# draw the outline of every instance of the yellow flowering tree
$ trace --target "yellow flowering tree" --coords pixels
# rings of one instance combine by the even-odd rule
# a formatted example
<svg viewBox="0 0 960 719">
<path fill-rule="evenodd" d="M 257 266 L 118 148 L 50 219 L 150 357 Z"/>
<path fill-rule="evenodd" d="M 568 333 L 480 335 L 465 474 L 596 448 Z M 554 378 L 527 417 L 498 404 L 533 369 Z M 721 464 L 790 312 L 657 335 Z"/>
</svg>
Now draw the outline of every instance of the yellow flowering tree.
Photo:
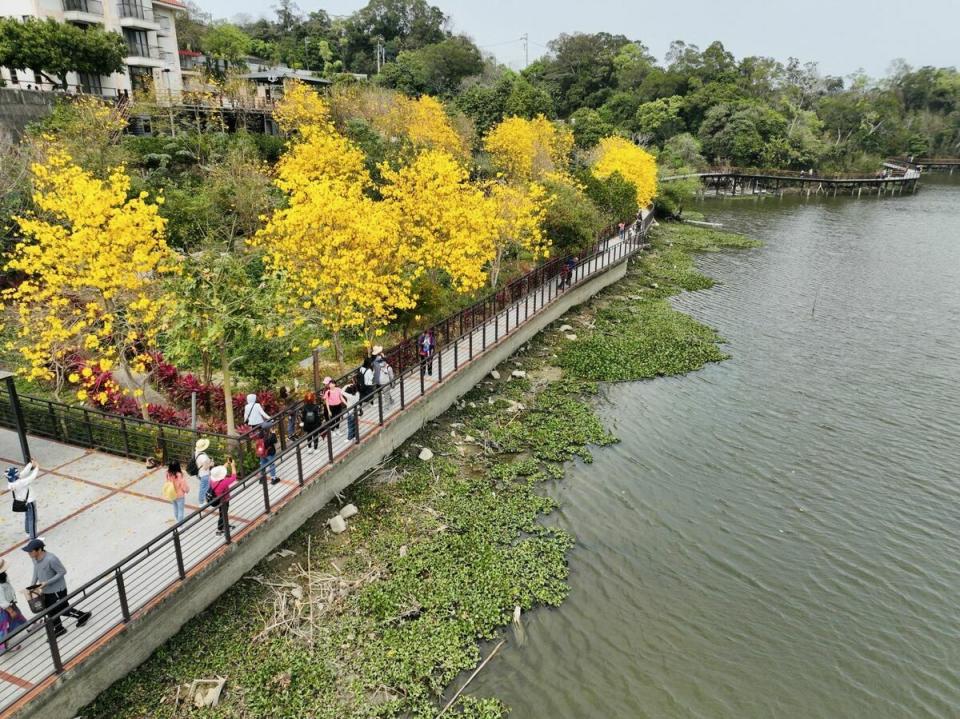
<svg viewBox="0 0 960 719">
<path fill-rule="evenodd" d="M 383 166 L 381 172 L 386 184 L 380 189 L 387 208 L 392 214 L 403 239 L 402 247 L 405 254 L 397 260 L 410 265 L 410 273 L 414 279 L 426 271 L 439 270 L 447 274 L 456 292 L 470 292 L 484 285 L 487 276 L 486 267 L 494 258 L 494 242 L 498 229 L 498 216 L 482 190 L 471 183 L 467 172 L 455 157 L 441 150 L 430 150 L 421 153 L 408 165 L 398 170 Z"/>
<path fill-rule="evenodd" d="M 657 171 L 656 160 L 652 155 L 630 141 L 617 135 L 601 139 L 595 151 L 592 172 L 597 178 L 605 178 L 617 172 L 635 187 L 638 207 L 645 207 L 650 204 L 656 195 L 657 187 Z"/>
<path fill-rule="evenodd" d="M 11 305 L 18 324 L 12 345 L 25 361 L 21 373 L 32 379 L 54 381 L 58 393 L 66 380 L 79 385 L 84 378 L 76 374 L 67 375 L 74 355 L 79 352 L 107 370 L 117 364 L 135 388 L 135 395 L 144 417 L 148 416 L 142 394 L 148 375 L 148 354 L 163 324 L 172 300 L 163 293 L 159 279 L 178 268 L 164 237 L 165 220 L 159 215 L 157 204 L 148 203 L 146 193 L 129 198 L 130 182 L 122 167 L 114 169 L 104 181 L 76 165 L 64 149 L 52 144 L 48 149 L 45 162 L 32 164 L 35 212 L 16 218 L 23 237 L 7 258 L 5 270 L 22 274 L 22 281 L 2 294 Z M 79 399 L 86 399 L 86 389 L 78 390 Z"/>
<path fill-rule="evenodd" d="M 392 136 L 406 136 L 414 148 L 442 150 L 462 160 L 468 157 L 468 143 L 455 129 L 442 104 L 436 98 L 426 95 L 414 100 L 398 93 L 391 109 L 376 125 Z"/>
<path fill-rule="evenodd" d="M 555 124 L 540 115 L 531 120 L 518 117 L 509 117 L 490 130 L 484 139 L 484 148 L 490 155 L 495 166 L 511 180 L 524 181 L 541 180 L 554 173 L 564 173 L 568 166 L 569 156 L 574 144 L 573 134 L 568 128 Z"/>
<path fill-rule="evenodd" d="M 551 242 L 543 232 L 542 227 L 549 203 L 548 195 L 543 186 L 537 183 L 519 184 L 496 183 L 491 187 L 488 201 L 493 207 L 495 215 L 494 255 L 490 264 L 489 277 L 491 288 L 496 288 L 498 282 L 503 259 L 508 253 L 523 250 L 529 253 L 534 260 L 549 256 Z"/>
</svg>

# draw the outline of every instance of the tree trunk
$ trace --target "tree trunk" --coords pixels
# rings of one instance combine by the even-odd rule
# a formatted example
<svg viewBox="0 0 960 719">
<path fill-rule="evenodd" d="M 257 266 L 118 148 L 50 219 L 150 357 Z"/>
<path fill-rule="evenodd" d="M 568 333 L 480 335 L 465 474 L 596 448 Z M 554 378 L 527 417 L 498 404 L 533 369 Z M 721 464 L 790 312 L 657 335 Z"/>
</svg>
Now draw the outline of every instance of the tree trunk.
<svg viewBox="0 0 960 719">
<path fill-rule="evenodd" d="M 228 355 L 226 345 L 222 345 L 220 350 L 221 356 L 222 386 L 225 404 L 225 415 L 227 427 L 227 435 L 232 436 L 237 436 L 232 399 L 232 388 L 230 364 Z"/>
<path fill-rule="evenodd" d="M 491 289 L 496 289 L 499 277 L 504 250 L 498 247 L 495 258 L 491 264 L 489 275 L 490 277 L 490 283 Z"/>
<path fill-rule="evenodd" d="M 339 331 L 334 331 L 332 334 L 332 341 L 334 346 L 336 359 L 341 368 L 344 364 L 344 350 L 341 336 Z"/>
</svg>

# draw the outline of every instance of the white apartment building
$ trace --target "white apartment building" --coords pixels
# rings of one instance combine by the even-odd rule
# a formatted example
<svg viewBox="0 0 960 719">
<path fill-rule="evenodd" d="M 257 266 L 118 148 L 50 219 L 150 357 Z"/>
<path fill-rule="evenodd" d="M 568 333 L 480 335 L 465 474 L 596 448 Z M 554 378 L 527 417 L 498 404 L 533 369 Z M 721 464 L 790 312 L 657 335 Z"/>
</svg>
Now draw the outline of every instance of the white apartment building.
<svg viewBox="0 0 960 719">
<path fill-rule="evenodd" d="M 107 30 L 119 33 L 124 37 L 128 49 L 125 72 L 105 76 L 91 76 L 86 74 L 70 73 L 67 80 L 70 90 L 113 97 L 126 94 L 133 95 L 155 86 L 160 99 L 176 100 L 183 89 L 174 18 L 174 12 L 186 10 L 183 0 L 0 0 L 0 16 L 48 18 L 81 26 L 98 25 Z M 0 75 L 9 87 L 53 89 L 52 85 L 41 76 L 36 76 L 30 69 L 0 68 Z"/>
</svg>

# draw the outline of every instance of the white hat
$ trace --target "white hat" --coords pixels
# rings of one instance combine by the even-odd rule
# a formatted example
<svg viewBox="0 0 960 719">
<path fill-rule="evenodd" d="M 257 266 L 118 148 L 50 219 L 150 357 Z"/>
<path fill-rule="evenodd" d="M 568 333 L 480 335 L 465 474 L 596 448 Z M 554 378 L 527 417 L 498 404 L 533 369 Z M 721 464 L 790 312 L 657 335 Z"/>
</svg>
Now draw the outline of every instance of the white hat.
<svg viewBox="0 0 960 719">
<path fill-rule="evenodd" d="M 219 465 L 214 467 L 211 471 L 210 478 L 212 482 L 218 482 L 227 477 L 228 471 L 226 467 L 222 465 Z"/>
<path fill-rule="evenodd" d="M 196 441 L 195 446 L 195 453 L 199 453 L 205 451 L 210 445 L 209 439 L 201 438 Z"/>
<path fill-rule="evenodd" d="M 372 354 L 376 356 L 383 353 L 383 347 L 380 345 L 375 345 L 372 349 Z"/>
</svg>

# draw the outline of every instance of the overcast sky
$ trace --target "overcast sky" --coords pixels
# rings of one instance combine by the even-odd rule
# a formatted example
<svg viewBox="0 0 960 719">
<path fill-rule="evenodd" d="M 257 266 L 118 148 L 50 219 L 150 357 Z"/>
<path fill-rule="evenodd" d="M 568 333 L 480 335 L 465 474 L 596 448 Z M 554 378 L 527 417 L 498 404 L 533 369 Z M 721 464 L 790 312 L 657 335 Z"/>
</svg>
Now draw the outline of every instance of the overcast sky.
<svg viewBox="0 0 960 719">
<path fill-rule="evenodd" d="M 607 31 L 643 41 L 660 60 L 671 42 L 678 39 L 703 47 L 718 39 L 738 58 L 748 55 L 772 56 L 780 60 L 793 56 L 805 61 L 818 61 L 824 74 L 847 75 L 861 68 L 874 77 L 885 74 L 892 60 L 901 57 L 912 65 L 960 66 L 960 0 L 788 0 L 660 0 L 656 2 L 617 0 L 432 0 L 451 18 L 454 31 L 469 34 L 478 45 L 515 69 L 523 67 L 524 55 L 520 35 L 529 33 L 529 57 L 531 61 L 543 53 L 547 42 L 561 33 Z M 271 13 L 272 0 L 198 0 L 215 18 L 232 19 L 240 12 L 255 17 Z M 330 15 L 346 15 L 365 5 L 367 0 L 297 0 L 303 12 L 324 8 Z"/>
</svg>

